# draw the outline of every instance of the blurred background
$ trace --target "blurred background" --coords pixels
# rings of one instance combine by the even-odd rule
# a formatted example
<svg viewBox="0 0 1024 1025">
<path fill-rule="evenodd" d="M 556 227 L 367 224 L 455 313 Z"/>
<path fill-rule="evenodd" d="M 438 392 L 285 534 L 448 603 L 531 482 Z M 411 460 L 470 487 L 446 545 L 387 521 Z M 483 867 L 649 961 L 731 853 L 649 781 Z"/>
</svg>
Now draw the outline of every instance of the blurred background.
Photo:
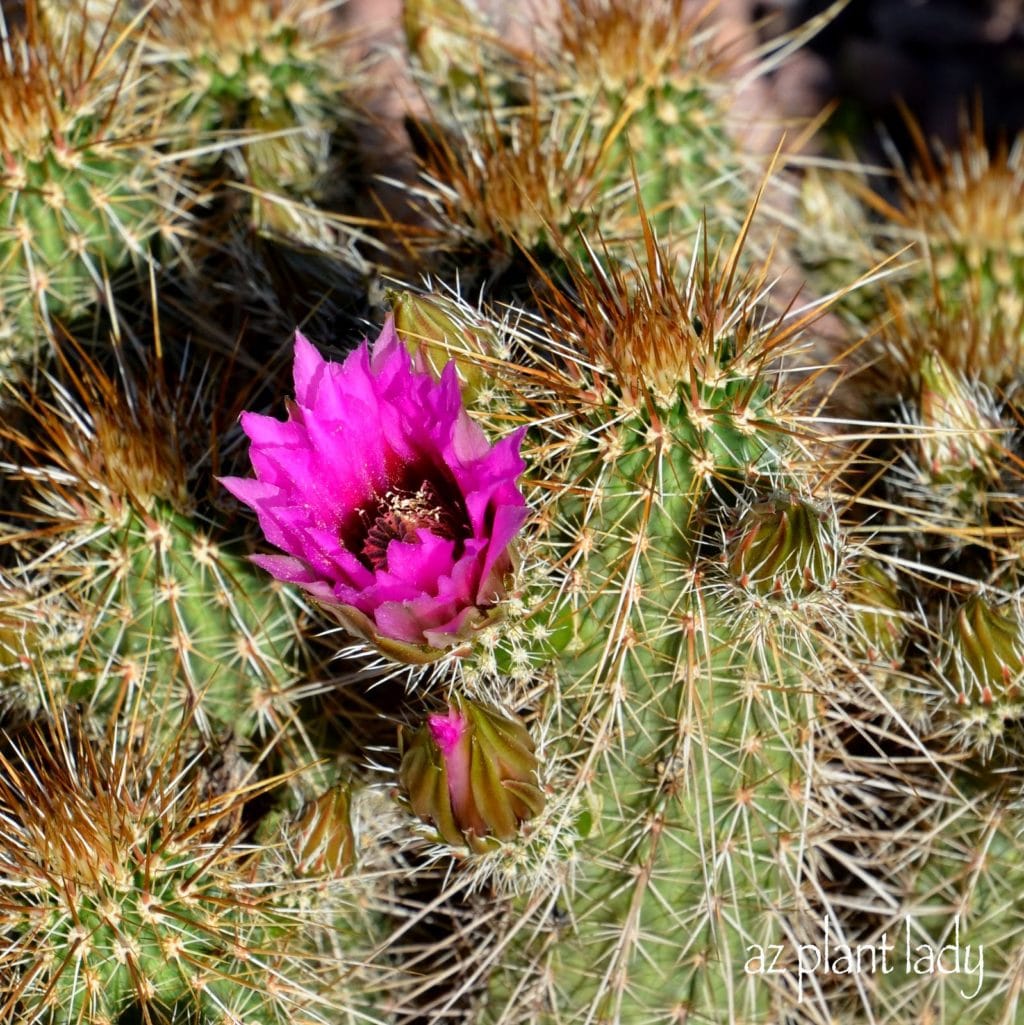
<svg viewBox="0 0 1024 1025">
<path fill-rule="evenodd" d="M 902 98 L 927 136 L 954 143 L 965 107 L 979 103 L 990 140 L 1003 133 L 1011 138 L 1024 127 L 1024 0 L 853 0 L 809 42 L 796 68 L 786 71 L 806 94 L 792 94 L 789 102 L 812 107 L 834 98 L 842 103 L 836 119 L 843 129 L 853 131 L 869 148 L 875 145 L 873 127 L 880 123 L 899 143 L 906 143 L 906 129 L 896 101 Z M 771 0 L 751 5 L 750 16 L 773 28 L 780 19 L 790 30 L 829 8 L 827 0 Z"/>
</svg>

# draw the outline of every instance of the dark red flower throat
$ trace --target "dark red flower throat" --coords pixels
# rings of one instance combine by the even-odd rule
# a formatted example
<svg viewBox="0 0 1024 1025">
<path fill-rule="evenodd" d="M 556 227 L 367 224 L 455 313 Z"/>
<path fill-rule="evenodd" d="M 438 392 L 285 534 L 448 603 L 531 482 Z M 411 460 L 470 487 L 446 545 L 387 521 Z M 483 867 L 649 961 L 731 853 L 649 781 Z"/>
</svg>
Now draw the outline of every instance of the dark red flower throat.
<svg viewBox="0 0 1024 1025">
<path fill-rule="evenodd" d="M 392 540 L 418 544 L 417 530 L 425 529 L 434 535 L 455 542 L 453 557 L 458 560 L 463 553 L 465 539 L 473 534 L 463 498 L 457 484 L 437 468 L 406 464 L 382 492 L 375 489 L 367 501 L 356 510 L 358 517 L 349 524 L 350 529 L 342 532 L 342 541 L 367 567 L 375 571 L 387 570 L 387 550 Z"/>
</svg>

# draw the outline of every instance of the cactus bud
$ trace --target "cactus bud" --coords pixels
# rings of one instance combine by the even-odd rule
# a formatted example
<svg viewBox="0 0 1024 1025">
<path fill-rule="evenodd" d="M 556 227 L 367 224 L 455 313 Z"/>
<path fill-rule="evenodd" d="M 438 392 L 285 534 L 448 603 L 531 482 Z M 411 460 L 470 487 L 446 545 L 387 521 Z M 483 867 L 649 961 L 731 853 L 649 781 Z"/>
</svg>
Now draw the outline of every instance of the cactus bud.
<svg viewBox="0 0 1024 1025">
<path fill-rule="evenodd" d="M 351 791 L 348 784 L 337 784 L 304 806 L 293 826 L 293 834 L 297 840 L 298 852 L 295 871 L 307 875 L 328 875 L 336 878 L 345 875 L 355 864 L 355 839 L 350 815 Z"/>
<path fill-rule="evenodd" d="M 948 654 L 943 669 L 944 682 L 955 692 L 953 700 L 946 709 L 956 727 L 961 743 L 985 758 L 990 757 L 997 746 L 1019 752 L 1018 745 L 1009 743 L 1014 735 L 1019 742 L 1019 725 L 1024 716 L 1024 703 L 1021 696 L 1021 681 L 1024 676 L 1024 639 L 1019 609 L 999 609 L 977 595 L 967 600 L 957 613 L 950 634 Z"/>
<path fill-rule="evenodd" d="M 485 382 L 481 366 L 469 357 L 467 352 L 481 351 L 479 332 L 460 321 L 454 304 L 438 295 L 421 295 L 408 292 L 388 291 L 387 296 L 392 306 L 396 332 L 414 360 L 422 356 L 438 373 L 450 360 L 454 360 L 462 385 L 462 395 L 465 402 L 470 405 Z"/>
<path fill-rule="evenodd" d="M 853 614 L 854 637 L 853 642 L 858 652 L 872 662 L 894 662 L 898 660 L 905 640 L 906 631 L 900 618 L 901 606 L 897 585 L 876 561 L 865 561 L 857 569 L 857 578 L 849 593 L 850 607 Z"/>
<path fill-rule="evenodd" d="M 1024 672 L 1024 641 L 1020 619 L 1011 611 L 1005 612 L 974 595 L 957 612 L 952 634 L 952 649 L 946 673 L 958 691 L 958 705 L 1003 705 L 1020 702 L 1020 682 Z"/>
<path fill-rule="evenodd" d="M 930 430 L 920 440 L 922 458 L 926 471 L 935 482 L 948 484 L 965 483 L 973 479 L 993 479 L 996 475 L 994 456 L 998 447 L 998 436 L 992 430 L 999 427 L 998 419 L 983 408 L 975 392 L 936 353 L 927 353 L 922 360 L 920 369 L 921 381 L 919 408 L 922 425 Z"/>
<path fill-rule="evenodd" d="M 459 846 L 466 844 L 479 852 L 491 846 L 490 836 L 505 841 L 515 838 L 520 823 L 540 813 L 545 801 L 536 779 L 537 762 L 534 745 L 524 725 L 492 708 L 465 700 L 449 708 L 446 715 L 431 715 L 403 752 L 399 778 L 415 813 L 423 819 L 432 822 L 445 842 Z"/>
<path fill-rule="evenodd" d="M 763 597 L 796 598 L 833 587 L 838 573 L 840 556 L 837 532 L 822 513 L 807 501 L 792 496 L 759 503 L 747 510 L 734 533 L 728 563 L 730 574 L 745 588 Z"/>
</svg>

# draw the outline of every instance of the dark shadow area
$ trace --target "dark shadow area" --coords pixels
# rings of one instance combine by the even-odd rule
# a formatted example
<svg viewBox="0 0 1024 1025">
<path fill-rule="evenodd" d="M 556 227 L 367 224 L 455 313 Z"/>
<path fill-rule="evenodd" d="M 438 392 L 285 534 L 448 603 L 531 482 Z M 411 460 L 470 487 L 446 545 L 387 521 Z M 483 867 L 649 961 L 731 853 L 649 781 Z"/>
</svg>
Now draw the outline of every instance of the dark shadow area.
<svg viewBox="0 0 1024 1025">
<path fill-rule="evenodd" d="M 821 104 L 835 98 L 841 104 L 832 124 L 838 133 L 849 133 L 862 148 L 862 156 L 870 159 L 878 154 L 878 125 L 890 135 L 904 154 L 910 151 L 910 140 L 899 104 L 903 102 L 922 128 L 925 136 L 950 145 L 956 143 L 965 112 L 980 103 L 986 136 L 993 142 L 1001 137 L 1011 139 L 1024 128 L 1024 0 L 851 0 L 845 10 L 807 45 L 807 58 L 820 61 L 824 72 L 812 76 Z M 759 5 L 761 16 L 783 16 L 788 27 L 793 28 L 829 8 L 829 0 L 772 0 Z"/>
</svg>

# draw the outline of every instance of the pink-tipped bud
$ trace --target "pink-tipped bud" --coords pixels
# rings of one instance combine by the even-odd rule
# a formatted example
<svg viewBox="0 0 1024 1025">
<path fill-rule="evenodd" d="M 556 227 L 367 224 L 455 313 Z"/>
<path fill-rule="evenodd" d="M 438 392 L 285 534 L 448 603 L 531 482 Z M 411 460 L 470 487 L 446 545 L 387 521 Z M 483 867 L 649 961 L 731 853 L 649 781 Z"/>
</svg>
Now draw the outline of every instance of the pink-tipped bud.
<svg viewBox="0 0 1024 1025">
<path fill-rule="evenodd" d="M 476 850 L 486 849 L 496 839 L 506 841 L 515 837 L 522 822 L 537 815 L 544 806 L 544 796 L 538 785 L 535 746 L 523 724 L 477 702 L 462 701 L 442 715 L 432 714 L 404 749 L 399 777 L 415 814 L 434 825 L 443 839 L 454 846 L 468 845 Z"/>
</svg>

